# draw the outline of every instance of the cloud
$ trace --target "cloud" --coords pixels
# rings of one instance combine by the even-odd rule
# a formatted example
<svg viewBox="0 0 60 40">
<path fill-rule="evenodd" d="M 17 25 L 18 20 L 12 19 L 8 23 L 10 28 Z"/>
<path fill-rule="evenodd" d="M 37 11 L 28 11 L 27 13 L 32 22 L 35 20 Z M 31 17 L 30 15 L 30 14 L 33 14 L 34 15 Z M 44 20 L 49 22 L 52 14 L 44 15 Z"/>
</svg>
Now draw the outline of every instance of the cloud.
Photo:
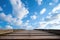
<svg viewBox="0 0 60 40">
<path fill-rule="evenodd" d="M 37 29 L 42 29 L 40 28 L 45 29 L 60 29 L 60 4 L 57 5 L 57 6 L 53 8 L 49 15 L 45 16 L 47 17 L 43 19 L 45 20 L 39 22 L 39 26 L 40 25 Z M 56 15 L 55 16 L 55 14 L 56 14 Z"/>
<path fill-rule="evenodd" d="M 24 24 L 24 26 L 28 26 L 29 22 L 29 20 L 27 20 Z"/>
<path fill-rule="evenodd" d="M 33 25 L 28 24 L 30 23 L 26 21 L 23 27 L 25 30 L 32 30 L 35 29 L 31 26 Z"/>
<path fill-rule="evenodd" d="M 38 28 L 42 29 L 45 28 L 47 24 L 46 22 L 39 22 L 39 26 L 41 26 L 37 28 L 40 29 Z"/>
<path fill-rule="evenodd" d="M 15 26 L 17 27 L 17 26 L 21 27 L 23 23 L 24 26 L 22 19 L 29 13 L 29 12 L 27 8 L 25 8 L 25 5 L 20 1 L 22 0 L 10 0 L 10 2 L 12 6 L 12 14 L 5 15 L 7 14 L 3 13 L 0 13 L 0 20 L 8 22 L 10 24 L 7 26 L 6 26 L 8 30 L 10 26 L 9 25 L 13 25 L 11 27 L 11 29 L 14 25 Z"/>
<path fill-rule="evenodd" d="M 8 25 L 6 25 L 6 29 L 13 29 L 12 26 Z"/>
<path fill-rule="evenodd" d="M 25 5 L 20 1 L 22 0 L 12 0 L 14 1 L 10 0 L 11 3 L 13 8 L 13 14 L 16 19 L 17 20 L 13 23 L 17 26 L 21 26 L 23 23 L 22 24 L 23 21 L 22 20 L 29 12 L 27 8 L 25 8 Z"/>
<path fill-rule="evenodd" d="M 13 14 L 16 19 L 15 20 L 13 23 L 13 25 L 15 25 L 21 27 L 22 26 L 23 27 L 24 24 L 22 20 L 29 12 L 27 8 L 25 8 L 25 5 L 20 1 L 22 0 L 10 0 L 11 3 L 13 8 Z M 22 24 L 23 24 L 23 25 L 22 25 Z"/>
<path fill-rule="evenodd" d="M 48 4 L 51 6 L 56 5 L 59 1 L 60 0 L 51 0 L 53 1 Z"/>
<path fill-rule="evenodd" d="M 0 20 L 2 20 L 10 23 L 12 20 L 13 19 L 11 14 L 7 15 L 3 14 L 5 13 L 0 13 Z"/>
<path fill-rule="evenodd" d="M 13 22 L 13 25 L 17 26 L 21 26 L 23 22 L 21 21 L 23 20 L 15 20 L 17 21 Z"/>
<path fill-rule="evenodd" d="M 22 23 L 21 20 L 16 19 L 18 18 L 13 18 L 11 14 L 6 15 L 5 13 L 0 13 L 0 20 L 7 22 L 11 25 L 20 25 Z"/>
<path fill-rule="evenodd" d="M 49 15 L 45 18 L 50 19 L 52 17 Z"/>
<path fill-rule="evenodd" d="M 50 6 L 54 4 L 52 3 L 51 1 L 49 4 Z"/>
<path fill-rule="evenodd" d="M 35 15 L 31 16 L 30 16 L 32 20 L 36 20 L 37 16 Z"/>
<path fill-rule="evenodd" d="M 30 20 L 27 20 L 26 22 L 22 24 L 20 28 L 23 29 L 24 29 L 27 30 L 25 29 L 30 30 L 28 28 Z"/>
<path fill-rule="evenodd" d="M 57 19 L 55 20 L 47 21 L 43 21 L 39 22 L 39 27 L 36 28 L 38 29 L 56 29 L 59 28 L 60 24 L 60 23 Z M 56 20 L 57 20 L 57 21 L 56 22 Z M 57 28 L 55 28 L 55 27 L 56 27 Z"/>
<path fill-rule="evenodd" d="M 52 13 L 59 13 L 60 11 L 60 4 L 58 4 L 54 9 L 53 7 Z"/>
<path fill-rule="evenodd" d="M 22 19 L 26 16 L 29 12 L 27 8 L 25 8 L 25 5 L 20 1 L 22 0 L 10 0 L 11 3 L 13 8 L 13 15 L 21 20 Z"/>
<path fill-rule="evenodd" d="M 0 19 L 5 19 L 6 15 L 4 13 L 0 13 Z"/>
<path fill-rule="evenodd" d="M 39 4 L 37 5 L 41 5 L 42 4 L 42 0 L 37 0 L 35 1 Z"/>
<path fill-rule="evenodd" d="M 29 24 L 30 20 L 28 20 L 23 24 L 25 25 L 22 25 L 21 29 L 29 30 L 33 30 L 34 28 L 31 24 L 30 26 L 30 22 Z"/>
<path fill-rule="evenodd" d="M 34 28 L 30 25 L 31 26 L 27 26 L 26 29 L 27 30 L 33 30 Z"/>
<path fill-rule="evenodd" d="M 24 24 L 24 26 L 28 26 L 30 21 L 31 20 L 27 20 Z"/>
<path fill-rule="evenodd" d="M 58 26 L 54 26 L 49 29 L 55 29 L 60 30 L 60 23 Z"/>
<path fill-rule="evenodd" d="M 44 14 L 46 10 L 46 8 L 43 8 L 40 12 L 40 14 Z"/>
</svg>

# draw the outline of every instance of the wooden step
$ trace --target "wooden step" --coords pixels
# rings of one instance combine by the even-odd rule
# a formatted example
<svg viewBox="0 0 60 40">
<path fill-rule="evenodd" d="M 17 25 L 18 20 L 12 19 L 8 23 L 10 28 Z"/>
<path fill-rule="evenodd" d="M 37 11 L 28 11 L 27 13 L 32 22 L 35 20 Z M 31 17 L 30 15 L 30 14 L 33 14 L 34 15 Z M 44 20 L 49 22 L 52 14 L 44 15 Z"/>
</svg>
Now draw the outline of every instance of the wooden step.
<svg viewBox="0 0 60 40">
<path fill-rule="evenodd" d="M 0 39 L 60 39 L 60 36 L 57 36 L 57 35 L 46 32 L 42 31 L 30 30 L 32 31 L 28 30 L 23 30 L 25 31 L 16 31 L 12 33 L 3 35 L 0 36 Z"/>
<path fill-rule="evenodd" d="M 60 39 L 60 35 L 59 37 L 57 36 L 1 36 L 0 39 Z"/>
<path fill-rule="evenodd" d="M 54 34 L 47 34 L 41 33 L 43 34 L 35 33 L 31 34 L 33 33 L 29 34 L 27 33 L 23 34 L 25 33 L 20 34 L 22 33 L 18 34 L 5 34 L 8 36 L 30 36 L 28 35 L 35 36 L 44 36 L 42 35 L 46 36 L 50 35 L 48 36 L 52 35 Z"/>
</svg>

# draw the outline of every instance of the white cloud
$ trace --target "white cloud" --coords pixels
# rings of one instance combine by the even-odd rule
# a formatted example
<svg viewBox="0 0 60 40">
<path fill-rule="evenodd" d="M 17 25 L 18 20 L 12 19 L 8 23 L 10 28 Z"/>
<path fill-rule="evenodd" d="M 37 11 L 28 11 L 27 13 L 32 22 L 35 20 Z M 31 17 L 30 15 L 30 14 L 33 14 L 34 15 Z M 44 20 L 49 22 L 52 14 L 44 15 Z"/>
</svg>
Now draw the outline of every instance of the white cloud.
<svg viewBox="0 0 60 40">
<path fill-rule="evenodd" d="M 27 26 L 28 26 L 30 21 L 28 19 L 24 24 L 23 26 Z M 26 28 L 27 27 L 25 27 L 25 28 Z"/>
<path fill-rule="evenodd" d="M 35 15 L 34 15 L 30 17 L 32 18 L 30 19 L 34 20 L 38 17 Z"/>
<path fill-rule="evenodd" d="M 10 26 L 8 26 L 11 25 L 17 26 L 21 27 L 23 23 L 24 26 L 24 24 L 22 20 L 29 12 L 27 8 L 25 8 L 25 5 L 20 1 L 22 0 L 10 0 L 10 2 L 12 6 L 13 9 L 12 12 L 13 10 L 12 14 L 5 15 L 7 14 L 3 13 L 0 13 L 0 19 L 3 21 L 5 21 L 9 23 L 10 24 L 7 26 L 6 26 L 8 30 Z M 14 16 L 14 17 L 13 18 L 13 16 Z M 11 26 L 11 28 L 12 28 L 12 27 Z"/>
<path fill-rule="evenodd" d="M 28 22 L 30 22 L 30 20 L 25 21 Z"/>
<path fill-rule="evenodd" d="M 22 22 L 16 19 L 18 18 L 13 18 L 11 14 L 5 15 L 7 14 L 1 13 L 0 14 L 0 20 L 8 22 L 10 25 L 20 25 L 21 23 Z"/>
<path fill-rule="evenodd" d="M 6 29 L 13 29 L 12 26 L 8 25 L 6 25 Z"/>
<path fill-rule="evenodd" d="M 10 14 L 6 16 L 5 20 L 9 22 L 11 22 L 13 19 L 11 14 Z"/>
<path fill-rule="evenodd" d="M 41 22 L 39 22 L 39 27 L 37 29 L 56 29 L 59 28 L 60 22 L 58 20 L 57 21 L 56 20 L 52 20 L 52 21 L 41 21 Z M 54 27 L 54 28 L 53 27 Z M 56 28 L 55 27 L 56 27 Z"/>
<path fill-rule="evenodd" d="M 56 25 L 58 26 L 53 26 L 49 29 L 55 29 L 60 30 L 60 25 Z"/>
<path fill-rule="evenodd" d="M 33 30 L 34 28 L 30 25 L 31 26 L 27 26 L 26 29 L 27 30 Z"/>
<path fill-rule="evenodd" d="M 52 10 L 46 18 L 53 19 L 53 18 L 59 20 L 60 18 L 60 4 L 57 5 L 57 6 L 52 9 Z M 57 14 L 54 16 L 52 15 Z"/>
<path fill-rule="evenodd" d="M 0 6 L 0 11 L 4 11 L 3 10 Z"/>
<path fill-rule="evenodd" d="M 53 1 L 48 4 L 51 6 L 56 5 L 59 1 L 60 0 L 51 0 Z"/>
<path fill-rule="evenodd" d="M 44 14 L 46 10 L 46 8 L 43 8 L 40 12 L 40 14 Z"/>
<path fill-rule="evenodd" d="M 60 16 L 59 12 L 60 14 L 60 4 L 57 5 L 57 6 L 52 9 L 52 10 L 46 18 L 50 20 L 55 19 L 59 20 L 60 19 L 59 15 Z M 57 14 L 54 16 L 52 15 Z"/>
<path fill-rule="evenodd" d="M 14 25 L 19 26 L 23 25 L 22 24 L 22 20 L 16 20 L 14 23 Z"/>
<path fill-rule="evenodd" d="M 55 8 L 52 9 L 52 11 L 51 11 L 48 16 L 46 16 L 46 18 L 45 17 L 43 21 L 40 22 L 39 24 L 40 26 L 37 29 L 60 29 L 60 4 L 58 4 Z M 47 19 L 48 21 L 44 20 Z M 56 14 L 55 16 L 54 14 Z M 54 15 L 54 16 L 53 15 Z"/>
<path fill-rule="evenodd" d="M 60 4 L 58 4 L 54 9 L 53 7 L 52 13 L 59 13 L 60 11 Z"/>
<path fill-rule="evenodd" d="M 41 22 L 39 23 L 41 28 L 45 28 L 47 24 L 46 22 Z"/>
<path fill-rule="evenodd" d="M 3 18 L 1 19 L 5 19 L 6 15 L 4 13 L 0 13 L 0 19 Z"/>
<path fill-rule="evenodd" d="M 22 21 L 16 18 L 13 18 L 12 15 L 8 14 L 10 15 L 5 15 L 4 13 L 0 13 L 0 20 L 5 21 L 9 23 L 9 25 L 21 26 L 22 22 Z"/>
<path fill-rule="evenodd" d="M 52 15 L 49 14 L 49 15 L 46 16 L 46 18 L 44 20 L 46 19 L 47 21 L 50 21 L 54 19 L 54 17 L 52 17 Z M 52 17 L 52 18 L 51 18 Z"/>
<path fill-rule="evenodd" d="M 20 1 L 22 0 L 10 0 L 11 4 L 13 8 L 13 16 L 16 17 L 12 20 L 15 20 L 11 22 L 14 22 L 12 24 L 20 27 L 23 26 L 24 25 L 23 21 L 22 20 L 29 12 L 27 8 L 25 8 L 25 5 Z M 23 25 L 22 25 L 22 24 L 23 24 Z"/>
<path fill-rule="evenodd" d="M 12 19 L 12 15 L 8 14 L 10 15 L 5 15 L 4 13 L 0 13 L 0 21 L 2 19 L 4 21 L 11 22 L 13 18 Z"/>
<path fill-rule="evenodd" d="M 28 26 L 30 21 L 28 19 L 26 22 L 22 24 L 21 29 L 30 30 L 28 29 L 29 27 Z"/>
<path fill-rule="evenodd" d="M 10 0 L 11 3 L 13 7 L 13 15 L 18 18 L 21 19 L 23 19 L 29 12 L 27 8 L 25 8 L 25 5 L 20 1 L 22 0 Z"/>
<path fill-rule="evenodd" d="M 35 28 L 33 26 L 29 24 L 30 20 L 27 20 L 24 24 L 24 26 L 23 24 L 21 28 L 27 30 L 33 30 Z"/>
<path fill-rule="evenodd" d="M 51 3 L 50 1 L 49 5 L 53 5 L 52 1 Z"/>
<path fill-rule="evenodd" d="M 35 1 L 39 4 L 37 5 L 41 5 L 42 4 L 42 0 L 37 0 Z"/>
<path fill-rule="evenodd" d="M 56 18 L 56 19 L 47 22 L 48 23 L 47 25 L 49 24 L 51 27 L 49 27 L 49 29 L 53 28 L 54 29 L 57 26 L 56 30 L 59 26 L 60 25 L 60 22 L 59 21 L 60 21 L 60 19 Z M 48 26 L 46 26 L 48 28 Z M 53 28 L 54 27 L 54 28 Z"/>
</svg>

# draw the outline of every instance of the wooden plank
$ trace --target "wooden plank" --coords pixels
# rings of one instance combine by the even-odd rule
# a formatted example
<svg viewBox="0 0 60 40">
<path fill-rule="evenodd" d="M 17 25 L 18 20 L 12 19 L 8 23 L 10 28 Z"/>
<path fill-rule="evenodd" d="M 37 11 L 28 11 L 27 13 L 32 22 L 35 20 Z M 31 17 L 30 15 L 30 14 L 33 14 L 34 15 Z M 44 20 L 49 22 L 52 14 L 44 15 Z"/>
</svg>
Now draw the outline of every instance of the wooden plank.
<svg viewBox="0 0 60 40">
<path fill-rule="evenodd" d="M 0 30 L 0 36 L 1 34 L 10 33 L 14 31 L 12 30 Z"/>
<path fill-rule="evenodd" d="M 60 35 L 59 37 L 57 36 L 1 36 L 0 39 L 60 39 Z"/>
<path fill-rule="evenodd" d="M 37 33 L 32 33 L 34 34 L 30 33 L 32 34 L 24 33 L 26 34 L 22 33 L 23 34 L 19 33 L 21 34 L 5 34 L 8 36 L 26 36 L 30 35 L 35 36 L 44 36 L 42 35 L 47 36 L 49 35 L 50 36 L 54 34 L 47 34 L 41 33 L 43 34 Z"/>
<path fill-rule="evenodd" d="M 16 31 L 12 33 L 3 35 L 0 36 L 0 39 L 60 39 L 60 36 L 57 36 L 57 35 L 46 32 L 42 31 L 30 30 L 25 30 L 23 31 Z"/>
</svg>

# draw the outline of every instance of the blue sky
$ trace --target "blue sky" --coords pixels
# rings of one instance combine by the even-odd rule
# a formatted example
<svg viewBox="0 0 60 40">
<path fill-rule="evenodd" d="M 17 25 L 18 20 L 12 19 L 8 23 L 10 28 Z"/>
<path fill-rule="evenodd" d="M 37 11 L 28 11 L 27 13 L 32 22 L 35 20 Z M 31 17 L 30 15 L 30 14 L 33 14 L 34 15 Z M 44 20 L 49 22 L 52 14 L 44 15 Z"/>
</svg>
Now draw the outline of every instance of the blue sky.
<svg viewBox="0 0 60 40">
<path fill-rule="evenodd" d="M 60 0 L 0 0 L 0 29 L 24 29 L 28 30 L 39 29 L 60 29 Z"/>
</svg>

